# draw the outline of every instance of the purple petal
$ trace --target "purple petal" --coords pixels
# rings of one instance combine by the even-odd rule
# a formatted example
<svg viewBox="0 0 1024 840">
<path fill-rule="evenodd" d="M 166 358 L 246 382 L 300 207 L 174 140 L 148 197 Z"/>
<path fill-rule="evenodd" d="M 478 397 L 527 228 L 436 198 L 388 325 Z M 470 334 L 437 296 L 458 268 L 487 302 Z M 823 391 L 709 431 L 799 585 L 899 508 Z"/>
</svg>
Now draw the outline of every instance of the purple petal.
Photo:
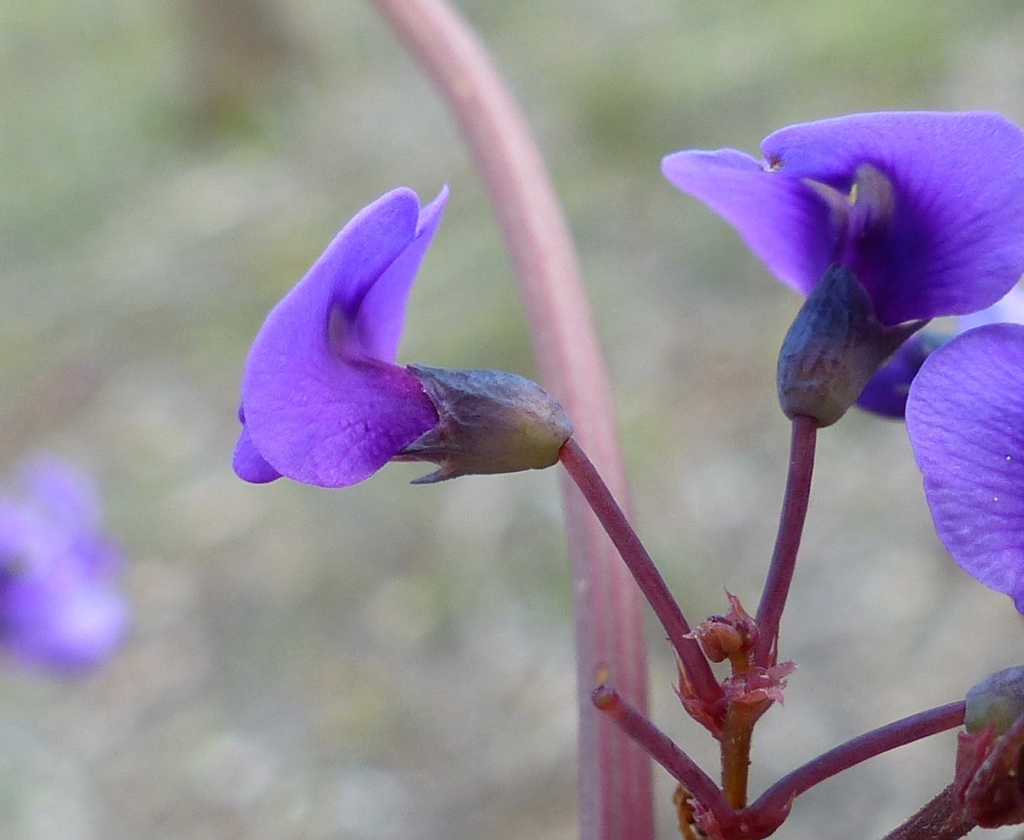
<svg viewBox="0 0 1024 840">
<path fill-rule="evenodd" d="M 1004 322 L 1024 324 L 1024 289 L 1018 286 L 1012 289 L 999 301 L 986 309 L 960 317 L 957 321 L 957 331 L 962 332 L 986 324 Z"/>
<path fill-rule="evenodd" d="M 249 483 L 262 484 L 271 482 L 281 477 L 281 473 L 274 469 L 262 456 L 253 444 L 247 428 L 243 425 L 234 451 L 232 465 L 235 472 L 238 476 Z"/>
<path fill-rule="evenodd" d="M 234 458 L 241 477 L 262 478 L 271 475 L 255 455 L 275 472 L 305 483 L 331 487 L 346 486 L 368 478 L 403 448 L 438 423 L 436 411 L 416 379 L 406 369 L 390 364 L 396 354 L 409 289 L 439 220 L 447 191 L 421 212 L 416 194 L 404 189 L 391 192 L 361 212 L 347 225 L 308 274 L 271 312 L 254 342 L 243 377 L 242 396 L 248 440 L 241 436 Z"/>
<path fill-rule="evenodd" d="M 725 149 L 714 152 L 686 151 L 667 156 L 662 163 L 662 172 L 673 185 L 701 200 L 734 226 L 746 243 L 781 281 L 807 295 L 822 277 L 830 263 L 841 233 L 829 205 L 815 190 L 799 179 L 782 176 L 765 168 L 762 163 L 741 152 Z"/>
<path fill-rule="evenodd" d="M 390 362 L 395 361 L 404 324 L 407 301 L 419 267 L 439 224 L 449 192 L 445 186 L 436 199 L 419 212 L 414 239 L 365 293 L 349 328 L 365 355 Z"/>
<path fill-rule="evenodd" d="M 252 352 L 242 385 L 247 409 L 247 428 L 258 451 L 277 472 L 296 481 L 323 487 L 346 487 L 368 478 L 408 445 L 438 424 L 437 412 L 417 380 L 405 368 L 371 360 L 343 361 L 308 346 L 299 349 L 312 352 L 292 359 L 275 355 L 281 351 L 294 352 L 294 348 L 280 345 L 273 334 Z"/>
<path fill-rule="evenodd" d="M 856 403 L 858 407 L 884 417 L 895 419 L 904 419 L 910 384 L 930 354 L 938 347 L 942 339 L 918 333 L 914 335 L 901 346 L 889 361 L 872 378 L 862 392 Z"/>
<path fill-rule="evenodd" d="M 903 112 L 852 115 L 789 127 L 772 134 L 762 143 L 762 151 L 779 174 L 821 182 L 843 192 L 849 191 L 858 168 L 865 163 L 874 166 L 891 181 L 895 200 L 893 217 L 883 236 L 864 244 L 859 263 L 850 266 L 871 294 L 881 321 L 886 324 L 947 315 L 960 315 L 993 305 L 1024 275 L 1024 269 L 1024 171 L 1024 132 L 998 114 L 980 112 L 958 113 Z"/>
<path fill-rule="evenodd" d="M 423 256 L 438 225 L 448 194 L 445 187 L 435 200 L 421 211 L 418 198 L 412 190 L 400 188 L 388 193 L 362 210 L 341 230 L 307 274 L 286 298 L 304 298 L 307 306 L 327 304 L 339 316 L 345 352 L 391 362 L 395 360 L 404 321 L 407 299 Z"/>
<path fill-rule="evenodd" d="M 1024 326 L 1013 324 L 992 324 L 962 334 L 931 355 L 912 384 L 907 407 L 907 425 L 914 451 L 924 475 L 925 491 L 939 537 L 956 561 L 971 575 L 997 591 L 1013 596 L 1019 611 L 1024 612 Z"/>
<path fill-rule="evenodd" d="M 419 216 L 419 202 L 415 192 L 401 187 L 386 194 L 362 210 L 339 232 L 307 273 L 271 314 L 273 318 L 284 307 L 287 311 L 324 309 L 324 325 L 326 329 L 327 312 L 335 308 L 345 329 L 346 350 L 354 354 L 375 356 L 371 348 L 362 342 L 368 338 L 372 344 L 373 329 L 368 323 L 360 330 L 352 329 L 363 301 L 372 286 L 414 239 Z"/>
</svg>

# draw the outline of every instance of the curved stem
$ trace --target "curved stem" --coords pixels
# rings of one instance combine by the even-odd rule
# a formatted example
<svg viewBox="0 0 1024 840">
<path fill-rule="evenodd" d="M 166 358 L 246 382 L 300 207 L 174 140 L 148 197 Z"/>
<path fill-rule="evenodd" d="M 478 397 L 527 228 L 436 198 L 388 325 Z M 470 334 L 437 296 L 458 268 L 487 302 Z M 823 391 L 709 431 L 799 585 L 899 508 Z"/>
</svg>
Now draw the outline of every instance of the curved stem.
<svg viewBox="0 0 1024 840">
<path fill-rule="evenodd" d="M 921 739 L 962 725 L 965 712 L 965 701 L 959 701 L 907 717 L 861 735 L 813 759 L 775 783 L 747 809 L 747 813 L 758 816 L 784 814 L 788 811 L 794 798 L 822 781 L 873 757 Z"/>
<path fill-rule="evenodd" d="M 797 415 L 792 422 L 789 469 L 777 537 L 770 567 L 756 617 L 759 635 L 754 656 L 756 664 L 762 667 L 770 667 L 777 649 L 779 629 L 794 572 L 808 507 L 812 477 L 818 424 L 813 418 Z"/>
<path fill-rule="evenodd" d="M 543 381 L 563 404 L 618 499 L 626 505 L 628 488 L 615 424 L 609 384 L 568 228 L 538 149 L 516 103 L 471 30 L 445 0 L 371 0 L 446 98 L 485 182 L 511 257 L 531 329 Z M 646 708 L 647 676 L 640 596 L 588 505 L 570 481 L 561 482 L 574 584 L 578 706 L 580 734 L 579 769 L 581 835 L 588 840 L 648 840 L 654 835 L 650 760 L 592 707 L 589 696 L 601 673 L 616 681 L 640 709 Z"/>
<path fill-rule="evenodd" d="M 690 626 L 645 547 L 594 466 L 578 443 L 571 437 L 563 446 L 559 454 L 560 461 L 581 491 L 596 514 L 665 631 L 696 694 L 711 709 L 724 694 L 697 642 L 692 636 Z"/>
</svg>

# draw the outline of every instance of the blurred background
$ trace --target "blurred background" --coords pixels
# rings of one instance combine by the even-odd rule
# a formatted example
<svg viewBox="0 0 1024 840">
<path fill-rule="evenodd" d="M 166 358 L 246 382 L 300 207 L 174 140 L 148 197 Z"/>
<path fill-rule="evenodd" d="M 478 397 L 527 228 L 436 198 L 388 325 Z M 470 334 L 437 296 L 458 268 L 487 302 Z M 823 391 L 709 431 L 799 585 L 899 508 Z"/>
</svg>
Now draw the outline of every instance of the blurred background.
<svg viewBox="0 0 1024 840">
<path fill-rule="evenodd" d="M 569 578 L 554 471 L 411 487 L 416 465 L 393 465 L 355 489 L 328 491 L 288 483 L 248 487 L 230 471 L 240 370 L 261 320 L 357 209 L 396 185 L 411 185 L 427 200 L 448 182 L 453 197 L 413 294 L 402 361 L 535 372 L 520 305 L 484 192 L 443 106 L 368 5 L 324 0 L 7 0 L 0 10 L 0 456 L 6 472 L 31 450 L 53 450 L 92 471 L 103 490 L 108 524 L 124 544 L 135 623 L 132 640 L 102 673 L 74 682 L 7 667 L 0 674 L 0 828 L 13 840 L 288 838 L 375 840 L 572 839 L 576 832 L 574 685 Z M 1024 11 L 1017 2 L 775 2 L 463 0 L 461 7 L 489 45 L 537 131 L 576 236 L 613 380 L 640 531 L 692 622 L 725 609 L 725 585 L 753 610 L 767 566 L 786 469 L 788 426 L 776 405 L 773 375 L 778 345 L 800 301 L 768 275 L 723 222 L 661 180 L 659 157 L 678 148 L 731 146 L 754 151 L 763 136 L 788 123 L 862 110 L 993 108 L 1024 124 Z M 798 661 L 783 709 L 774 709 L 758 726 L 752 775 L 755 792 L 808 758 L 871 727 L 958 698 L 984 674 L 1024 660 L 1024 626 L 1010 603 L 961 573 L 934 538 L 903 427 L 854 413 L 822 436 L 808 528 L 783 633 L 782 656 Z M 954 738 L 942 737 L 872 762 L 800 798 L 779 837 L 852 839 L 883 835 L 951 779 Z M 673 692 L 673 661 L 651 622 L 652 696 L 656 720 L 713 771 L 714 744 L 685 719 Z M 668 776 L 657 771 L 660 837 L 675 837 Z"/>
</svg>

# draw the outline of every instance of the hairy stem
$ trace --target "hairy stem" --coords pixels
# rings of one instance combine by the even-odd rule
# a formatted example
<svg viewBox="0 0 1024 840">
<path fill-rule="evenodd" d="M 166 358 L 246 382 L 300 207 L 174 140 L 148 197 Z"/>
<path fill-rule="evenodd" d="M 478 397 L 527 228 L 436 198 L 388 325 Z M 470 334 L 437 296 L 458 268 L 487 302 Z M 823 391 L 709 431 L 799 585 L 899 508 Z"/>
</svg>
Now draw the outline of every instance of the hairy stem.
<svg viewBox="0 0 1024 840">
<path fill-rule="evenodd" d="M 756 617 L 759 634 L 754 656 L 756 664 L 762 667 L 770 667 L 777 649 L 779 629 L 794 572 L 808 507 L 814 461 L 818 423 L 810 417 L 796 416 L 792 422 L 789 469 L 777 538 L 767 578 Z"/>
<path fill-rule="evenodd" d="M 921 739 L 963 725 L 966 703 L 960 701 L 910 716 L 871 731 L 840 745 L 805 764 L 775 783 L 750 806 L 748 813 L 761 817 L 787 813 L 794 798 L 822 781 L 873 757 Z"/>
<path fill-rule="evenodd" d="M 970 832 L 977 824 L 974 819 L 956 800 L 952 783 L 924 806 L 906 822 L 885 836 L 884 840 L 958 840 Z"/>
<path fill-rule="evenodd" d="M 627 504 L 628 491 L 615 422 L 609 383 L 568 227 L 538 149 L 519 108 L 472 31 L 446 0 L 371 0 L 447 100 L 488 189 L 519 284 L 544 383 L 563 404 L 621 504 Z M 649 840 L 654 835 L 650 759 L 590 704 L 590 691 L 605 678 L 613 679 L 641 710 L 647 707 L 647 676 L 642 607 L 638 592 L 586 502 L 569 480 L 563 480 L 562 487 L 574 584 L 579 729 L 580 829 L 584 840 Z"/>
<path fill-rule="evenodd" d="M 663 627 L 697 695 L 711 708 L 724 695 L 706 658 L 691 633 L 690 626 L 649 554 L 598 472 L 581 447 L 574 439 L 570 438 L 560 451 L 560 460 L 569 475 L 579 488 L 597 516 Z"/>
</svg>

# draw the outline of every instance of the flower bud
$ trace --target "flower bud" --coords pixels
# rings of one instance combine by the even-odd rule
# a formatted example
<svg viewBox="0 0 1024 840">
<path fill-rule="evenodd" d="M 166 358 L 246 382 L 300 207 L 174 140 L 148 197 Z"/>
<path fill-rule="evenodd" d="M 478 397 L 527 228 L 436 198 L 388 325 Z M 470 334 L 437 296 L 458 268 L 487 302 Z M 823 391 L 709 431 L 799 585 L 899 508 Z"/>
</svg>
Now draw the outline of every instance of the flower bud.
<svg viewBox="0 0 1024 840">
<path fill-rule="evenodd" d="M 857 399 L 872 377 L 905 340 L 924 325 L 927 321 L 916 321 L 891 327 L 884 326 L 877 318 L 870 297 L 848 267 L 832 265 L 805 301 L 783 341 L 777 367 L 778 394 L 783 411 L 790 418 L 800 415 L 812 417 L 823 427 L 836 423 Z"/>
<path fill-rule="evenodd" d="M 996 735 L 1003 735 L 1019 718 L 1024 717 L 1024 666 L 1017 666 L 991 674 L 969 690 L 966 696 L 965 728 L 971 733 L 978 732 L 991 725 Z"/>
<path fill-rule="evenodd" d="M 1024 667 L 1015 667 L 992 674 L 970 689 L 966 697 L 965 732 L 959 732 L 953 790 L 954 796 L 979 827 L 988 828 L 1021 824 L 1024 818 Z"/>
<path fill-rule="evenodd" d="M 705 655 L 710 661 L 716 663 L 729 659 L 746 650 L 748 640 L 743 632 L 738 628 L 728 623 L 721 617 L 713 617 L 699 624 L 693 633 Z"/>
<path fill-rule="evenodd" d="M 424 460 L 436 463 L 440 469 L 412 483 L 432 483 L 468 474 L 489 474 L 546 468 L 556 463 L 562 446 L 572 434 L 574 428 L 559 403 L 534 382 L 514 374 L 488 370 L 450 370 L 411 365 L 407 368 L 419 381 L 439 414 L 438 424 L 402 450 L 395 460 Z"/>
</svg>

